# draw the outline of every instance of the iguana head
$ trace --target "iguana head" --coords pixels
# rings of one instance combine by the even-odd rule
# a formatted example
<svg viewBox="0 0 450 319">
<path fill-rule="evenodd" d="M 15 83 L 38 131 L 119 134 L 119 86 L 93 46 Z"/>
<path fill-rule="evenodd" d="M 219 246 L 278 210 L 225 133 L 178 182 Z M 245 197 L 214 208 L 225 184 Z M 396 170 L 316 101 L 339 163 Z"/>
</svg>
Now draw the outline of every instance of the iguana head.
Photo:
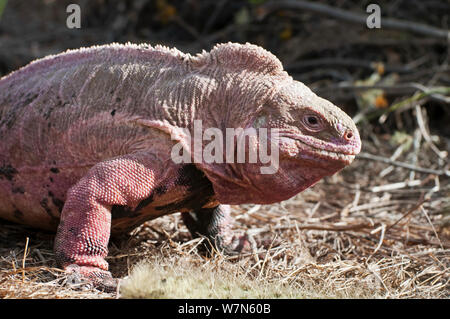
<svg viewBox="0 0 450 319">
<path fill-rule="evenodd" d="M 275 95 L 267 101 L 255 116 L 252 126 L 256 128 L 267 128 L 267 132 L 274 132 L 270 134 L 272 145 L 278 145 L 278 171 L 271 176 L 253 177 L 261 183 L 266 183 L 275 189 L 280 190 L 276 194 L 270 196 L 270 200 L 282 200 L 290 197 L 314 184 L 323 177 L 332 175 L 351 163 L 360 151 L 361 143 L 358 130 L 350 117 L 335 105 L 313 93 L 310 89 L 300 82 L 292 81 L 281 87 Z"/>
<path fill-rule="evenodd" d="M 262 148 L 261 139 L 255 138 L 249 141 L 245 163 L 228 163 L 203 165 L 204 172 L 212 182 L 219 201 L 226 204 L 255 203 L 271 203 L 285 200 L 304 190 L 326 176 L 332 175 L 351 163 L 360 150 L 361 143 L 358 131 L 352 119 L 334 104 L 318 96 L 302 83 L 294 80 L 283 69 L 281 63 L 273 54 L 259 47 L 250 44 L 242 45 L 229 43 L 215 47 L 208 56 L 208 61 L 212 61 L 216 76 L 221 73 L 218 83 L 226 83 L 219 89 L 220 97 L 215 104 L 221 113 L 214 124 L 220 127 L 244 127 L 243 135 L 253 130 L 260 137 L 261 129 L 265 129 L 268 135 L 267 148 L 277 147 L 275 155 L 270 164 L 261 162 L 259 157 L 257 163 L 249 162 L 248 151 Z M 272 170 L 268 169 L 270 165 L 274 166 Z M 266 167 L 265 173 L 260 169 Z M 225 101 L 226 105 L 218 106 Z"/>
<path fill-rule="evenodd" d="M 327 169 L 334 173 L 334 168 L 341 168 L 351 163 L 360 150 L 361 144 L 359 133 L 353 121 L 346 113 L 330 102 L 318 96 L 302 83 L 297 81 L 291 81 L 287 85 L 282 86 L 274 96 L 266 102 L 256 115 L 252 126 L 256 128 L 265 127 L 278 130 L 279 138 L 280 164 L 284 160 L 291 161 L 300 161 L 305 166 Z"/>
</svg>

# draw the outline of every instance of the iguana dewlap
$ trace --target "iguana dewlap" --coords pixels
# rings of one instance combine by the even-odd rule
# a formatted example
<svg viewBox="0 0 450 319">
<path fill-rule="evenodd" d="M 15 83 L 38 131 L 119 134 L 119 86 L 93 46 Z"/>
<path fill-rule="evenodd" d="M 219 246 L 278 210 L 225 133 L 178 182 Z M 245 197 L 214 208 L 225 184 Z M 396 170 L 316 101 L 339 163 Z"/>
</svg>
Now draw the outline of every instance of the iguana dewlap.
<svg viewBox="0 0 450 319">
<path fill-rule="evenodd" d="M 280 60 L 259 46 L 228 43 L 215 46 L 212 50 L 194 56 L 160 46 L 114 44 L 74 50 L 40 59 L 0 79 L 0 218 L 45 229 L 56 230 L 55 251 L 57 261 L 65 268 L 99 283 L 109 280 L 108 264 L 105 260 L 110 232 L 125 232 L 148 220 L 170 213 L 183 212 L 183 218 L 191 232 L 211 237 L 219 248 L 238 252 L 242 245 L 232 237 L 228 204 L 256 203 L 267 204 L 287 199 L 307 188 L 325 176 L 331 175 L 351 163 L 361 146 L 358 131 L 353 122 L 345 113 L 331 103 L 317 96 L 303 84 L 292 79 L 283 69 Z M 176 143 L 190 144 L 185 134 L 194 131 L 194 120 L 201 120 L 203 130 L 213 127 L 225 132 L 227 128 L 278 129 L 279 169 L 273 174 L 261 174 L 262 163 L 208 162 L 175 163 L 170 155 Z M 203 139 L 203 147 L 209 142 Z"/>
</svg>

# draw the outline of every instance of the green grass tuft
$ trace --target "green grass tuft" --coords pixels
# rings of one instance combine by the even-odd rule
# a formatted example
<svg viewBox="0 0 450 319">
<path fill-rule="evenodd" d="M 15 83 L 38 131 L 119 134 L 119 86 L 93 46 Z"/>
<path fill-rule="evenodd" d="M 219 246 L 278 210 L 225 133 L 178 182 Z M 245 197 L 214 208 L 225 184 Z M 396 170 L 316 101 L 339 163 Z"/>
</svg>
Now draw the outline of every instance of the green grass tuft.
<svg viewBox="0 0 450 319">
<path fill-rule="evenodd" d="M 222 299 L 239 298 L 249 299 L 258 298 L 301 298 L 305 296 L 281 284 L 273 283 L 265 283 L 261 280 L 251 280 L 238 273 L 233 273 L 219 272 L 211 269 L 207 269 L 178 266 L 171 267 L 153 263 L 142 263 L 135 266 L 130 276 L 122 282 L 120 292 L 122 298 L 203 298 L 218 298 Z"/>
<path fill-rule="evenodd" d="M 174 264 L 167 260 L 160 259 L 156 261 L 141 262 L 134 267 L 130 275 L 121 282 L 120 293 L 121 298 L 170 299 L 190 298 L 199 299 L 217 298 L 222 299 L 272 299 L 281 298 L 290 299 L 295 298 L 299 299 L 308 298 L 328 298 L 343 297 L 333 291 L 328 291 L 319 285 L 308 283 L 303 285 L 291 284 L 287 281 L 280 280 L 276 281 L 263 277 L 247 275 L 238 265 L 226 263 L 219 267 L 215 266 L 211 263 L 196 266 L 187 260 Z M 360 298 L 377 297 L 373 295 L 363 295 L 368 293 L 356 290 L 349 293 L 346 297 Z"/>
</svg>

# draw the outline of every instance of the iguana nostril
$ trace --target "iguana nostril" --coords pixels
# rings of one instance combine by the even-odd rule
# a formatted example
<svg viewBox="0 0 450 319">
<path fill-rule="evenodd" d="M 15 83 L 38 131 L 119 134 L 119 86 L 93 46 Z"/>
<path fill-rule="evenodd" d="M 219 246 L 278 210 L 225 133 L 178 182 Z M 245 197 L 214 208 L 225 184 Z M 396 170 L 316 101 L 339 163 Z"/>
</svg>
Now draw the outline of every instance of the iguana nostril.
<svg viewBox="0 0 450 319">
<path fill-rule="evenodd" d="M 352 140 L 354 135 L 353 134 L 351 131 L 347 131 L 344 135 L 344 139 L 348 141 Z"/>
</svg>

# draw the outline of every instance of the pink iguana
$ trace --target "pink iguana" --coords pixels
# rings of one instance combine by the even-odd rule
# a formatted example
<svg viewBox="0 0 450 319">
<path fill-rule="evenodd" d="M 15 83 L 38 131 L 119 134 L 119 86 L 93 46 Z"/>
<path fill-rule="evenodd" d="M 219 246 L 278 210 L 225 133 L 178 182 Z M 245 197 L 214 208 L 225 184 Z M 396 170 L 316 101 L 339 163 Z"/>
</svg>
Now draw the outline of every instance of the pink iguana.
<svg viewBox="0 0 450 319">
<path fill-rule="evenodd" d="M 283 70 L 281 62 L 269 52 L 255 45 L 229 43 L 217 45 L 210 51 L 194 56 L 160 46 L 114 44 L 74 50 L 40 59 L 0 79 L 0 218 L 45 229 L 56 230 L 55 253 L 57 262 L 68 271 L 90 280 L 100 287 L 113 288 L 117 281 L 112 278 L 105 260 L 110 233 L 125 232 L 148 220 L 170 213 L 182 212 L 183 219 L 191 232 L 211 238 L 219 248 L 229 252 L 239 252 L 246 240 L 232 236 L 228 204 L 256 203 L 269 204 L 287 199 L 307 188 L 325 176 L 333 174 L 352 162 L 361 147 L 358 131 L 350 117 L 330 102 L 317 96 L 303 84 L 294 80 Z M 186 132 L 192 132 L 194 120 L 201 120 L 203 129 L 256 128 L 278 129 L 279 167 L 275 174 L 261 174 L 261 161 L 254 163 L 175 163 L 171 157 L 174 144 L 185 141 Z"/>
</svg>

